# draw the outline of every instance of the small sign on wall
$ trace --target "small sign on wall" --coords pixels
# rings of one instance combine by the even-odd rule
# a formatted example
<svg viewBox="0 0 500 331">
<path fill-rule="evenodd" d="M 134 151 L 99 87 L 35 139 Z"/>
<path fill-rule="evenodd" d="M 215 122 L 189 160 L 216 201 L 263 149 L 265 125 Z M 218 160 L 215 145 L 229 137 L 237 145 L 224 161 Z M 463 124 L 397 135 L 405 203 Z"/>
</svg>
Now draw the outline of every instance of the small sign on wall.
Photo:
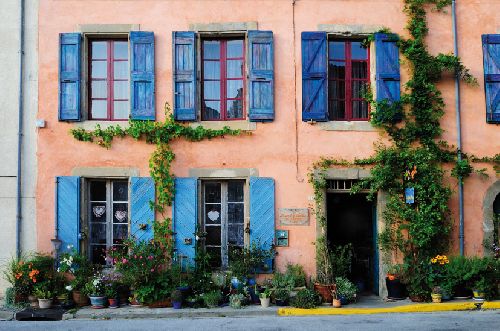
<svg viewBox="0 0 500 331">
<path fill-rule="evenodd" d="M 279 212 L 278 217 L 280 225 L 291 226 L 309 226 L 309 208 L 279 208 Z"/>
<path fill-rule="evenodd" d="M 276 246 L 281 247 L 288 247 L 289 245 L 288 230 L 276 230 Z"/>
<path fill-rule="evenodd" d="M 414 188 L 412 187 L 408 188 L 405 188 L 405 200 L 407 204 L 414 204 Z"/>
</svg>

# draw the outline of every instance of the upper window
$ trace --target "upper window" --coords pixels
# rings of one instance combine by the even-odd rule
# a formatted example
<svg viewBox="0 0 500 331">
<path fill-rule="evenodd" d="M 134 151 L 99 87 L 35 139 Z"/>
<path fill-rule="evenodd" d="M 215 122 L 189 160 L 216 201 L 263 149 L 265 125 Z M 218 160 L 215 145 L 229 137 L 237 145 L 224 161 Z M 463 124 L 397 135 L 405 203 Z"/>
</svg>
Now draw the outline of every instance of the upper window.
<svg viewBox="0 0 500 331">
<path fill-rule="evenodd" d="M 89 119 L 96 120 L 127 120 L 129 116 L 129 92 L 130 88 L 129 79 L 130 74 L 128 44 L 127 40 L 89 40 Z"/>
<path fill-rule="evenodd" d="M 368 120 L 369 107 L 367 101 L 362 98 L 364 87 L 369 85 L 369 49 L 362 46 L 361 41 L 357 40 L 330 40 L 328 43 L 328 84 L 329 88 L 328 95 L 328 111 L 330 120 L 344 120 L 348 121 L 357 120 Z"/>
<path fill-rule="evenodd" d="M 244 39 L 204 39 L 202 45 L 202 120 L 239 120 L 245 118 L 244 109 L 244 88 L 245 60 Z"/>
</svg>

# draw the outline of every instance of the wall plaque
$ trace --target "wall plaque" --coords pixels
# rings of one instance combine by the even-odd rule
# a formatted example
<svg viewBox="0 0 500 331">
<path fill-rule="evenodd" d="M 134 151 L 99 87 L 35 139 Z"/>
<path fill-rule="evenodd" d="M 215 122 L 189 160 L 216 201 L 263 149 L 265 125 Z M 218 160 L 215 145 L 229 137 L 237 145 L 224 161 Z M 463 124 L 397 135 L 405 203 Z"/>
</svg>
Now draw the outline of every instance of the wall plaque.
<svg viewBox="0 0 500 331">
<path fill-rule="evenodd" d="M 278 217 L 280 225 L 294 225 L 305 226 L 309 225 L 309 208 L 280 208 Z"/>
</svg>

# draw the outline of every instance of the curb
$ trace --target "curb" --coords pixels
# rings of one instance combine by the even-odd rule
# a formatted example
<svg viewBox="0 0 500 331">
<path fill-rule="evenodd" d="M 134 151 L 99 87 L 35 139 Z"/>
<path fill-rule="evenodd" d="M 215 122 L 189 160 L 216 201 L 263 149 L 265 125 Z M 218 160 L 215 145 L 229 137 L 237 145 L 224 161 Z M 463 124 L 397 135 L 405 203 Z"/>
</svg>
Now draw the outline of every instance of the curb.
<svg viewBox="0 0 500 331">
<path fill-rule="evenodd" d="M 475 302 L 447 303 L 433 304 L 429 303 L 425 304 L 414 304 L 402 306 L 382 308 L 343 308 L 339 309 L 331 308 L 302 309 L 298 308 L 280 308 L 277 312 L 279 316 L 297 316 L 320 315 L 360 315 L 369 314 L 392 313 L 407 313 L 430 312 L 459 311 L 464 311 L 482 309 L 500 309 L 500 301 L 493 301 L 495 302 L 473 303 Z"/>
</svg>

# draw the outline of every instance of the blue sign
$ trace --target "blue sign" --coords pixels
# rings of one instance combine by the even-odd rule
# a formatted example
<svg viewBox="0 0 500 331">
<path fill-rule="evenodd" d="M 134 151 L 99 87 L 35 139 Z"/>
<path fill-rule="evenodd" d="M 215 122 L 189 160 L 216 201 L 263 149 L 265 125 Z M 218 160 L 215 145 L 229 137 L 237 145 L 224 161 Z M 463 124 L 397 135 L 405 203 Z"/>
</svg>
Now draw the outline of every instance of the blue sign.
<svg viewBox="0 0 500 331">
<path fill-rule="evenodd" d="M 413 204 L 414 202 L 414 188 L 412 187 L 405 189 L 405 202 L 408 204 Z"/>
</svg>

